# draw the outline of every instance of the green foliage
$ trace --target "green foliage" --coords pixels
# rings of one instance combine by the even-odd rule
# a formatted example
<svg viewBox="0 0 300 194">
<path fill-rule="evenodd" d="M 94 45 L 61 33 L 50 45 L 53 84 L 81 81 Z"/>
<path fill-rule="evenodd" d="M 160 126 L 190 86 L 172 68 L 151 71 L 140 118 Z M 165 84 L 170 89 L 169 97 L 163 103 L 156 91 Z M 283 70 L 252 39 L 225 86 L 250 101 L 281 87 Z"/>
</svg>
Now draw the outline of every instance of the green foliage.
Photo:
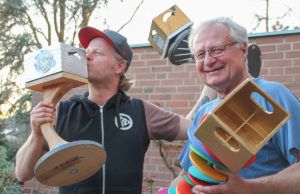
<svg viewBox="0 0 300 194">
<path fill-rule="evenodd" d="M 17 180 L 14 175 L 14 166 L 13 162 L 7 160 L 7 154 L 6 156 L 7 151 L 5 147 L 0 145 L 0 193 L 7 194 L 15 194 L 22 193 L 22 187 L 20 187 Z"/>
</svg>

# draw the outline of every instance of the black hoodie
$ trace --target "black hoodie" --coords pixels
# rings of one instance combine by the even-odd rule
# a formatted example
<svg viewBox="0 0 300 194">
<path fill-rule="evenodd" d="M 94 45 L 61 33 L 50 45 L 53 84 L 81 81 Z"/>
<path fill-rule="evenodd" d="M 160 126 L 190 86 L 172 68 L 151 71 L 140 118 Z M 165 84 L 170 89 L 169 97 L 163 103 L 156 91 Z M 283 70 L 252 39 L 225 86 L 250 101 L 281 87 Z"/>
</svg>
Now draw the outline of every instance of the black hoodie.
<svg viewBox="0 0 300 194">
<path fill-rule="evenodd" d="M 138 194 L 142 193 L 142 185 L 144 157 L 150 142 L 147 130 L 143 101 L 138 99 L 130 99 L 124 92 L 120 91 L 110 99 L 101 107 L 87 99 L 88 93 L 72 96 L 69 100 L 61 101 L 59 105 L 56 129 L 57 133 L 64 139 L 69 142 L 79 140 L 90 140 L 100 143 L 106 151 L 107 157 L 105 164 L 99 172 L 87 179 L 81 182 L 72 185 L 59 188 L 59 193 L 64 194 L 70 193 L 75 194 L 92 194 L 97 193 L 118 194 Z M 103 189 L 103 182 L 105 186 Z"/>
</svg>

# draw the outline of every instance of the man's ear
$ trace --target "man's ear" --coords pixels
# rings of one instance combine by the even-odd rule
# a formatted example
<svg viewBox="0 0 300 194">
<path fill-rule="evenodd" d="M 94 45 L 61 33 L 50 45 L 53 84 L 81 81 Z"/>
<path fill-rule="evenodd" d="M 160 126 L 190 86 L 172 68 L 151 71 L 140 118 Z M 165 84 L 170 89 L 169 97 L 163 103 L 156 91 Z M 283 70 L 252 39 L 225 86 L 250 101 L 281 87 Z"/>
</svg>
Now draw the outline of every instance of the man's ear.
<svg viewBox="0 0 300 194">
<path fill-rule="evenodd" d="M 115 68 L 115 73 L 117 74 L 121 74 L 125 71 L 126 65 L 126 61 L 124 60 L 119 60 Z"/>
<path fill-rule="evenodd" d="M 242 50 L 243 56 L 246 61 L 247 57 L 248 46 L 246 42 L 244 43 L 243 44 L 241 50 Z"/>
</svg>

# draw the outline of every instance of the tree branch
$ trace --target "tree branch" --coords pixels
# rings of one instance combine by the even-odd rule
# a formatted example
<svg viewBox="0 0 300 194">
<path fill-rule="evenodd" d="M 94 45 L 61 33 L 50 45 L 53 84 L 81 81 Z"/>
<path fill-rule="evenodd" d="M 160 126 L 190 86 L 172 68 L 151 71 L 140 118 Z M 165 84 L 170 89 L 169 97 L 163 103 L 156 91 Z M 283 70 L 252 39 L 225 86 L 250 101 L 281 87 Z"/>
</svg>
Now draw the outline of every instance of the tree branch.
<svg viewBox="0 0 300 194">
<path fill-rule="evenodd" d="M 133 14 L 129 20 L 120 27 L 117 31 L 118 32 L 120 32 L 126 25 L 130 23 L 138 10 L 144 1 L 145 0 L 142 0 L 138 6 L 136 8 Z"/>
</svg>

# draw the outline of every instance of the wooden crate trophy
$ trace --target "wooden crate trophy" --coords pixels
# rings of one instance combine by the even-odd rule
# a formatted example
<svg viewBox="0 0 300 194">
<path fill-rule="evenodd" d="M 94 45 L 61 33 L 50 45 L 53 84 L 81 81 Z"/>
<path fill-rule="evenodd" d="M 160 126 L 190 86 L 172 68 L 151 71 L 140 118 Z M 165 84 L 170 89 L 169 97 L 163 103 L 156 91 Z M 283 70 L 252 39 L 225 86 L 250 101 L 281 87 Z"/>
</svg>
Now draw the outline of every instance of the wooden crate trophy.
<svg viewBox="0 0 300 194">
<path fill-rule="evenodd" d="M 44 101 L 51 103 L 55 106 L 65 93 L 72 89 L 72 88 L 87 84 L 87 75 L 85 51 L 62 43 L 57 44 L 31 53 L 24 56 L 24 71 L 25 87 L 36 91 L 43 92 L 44 96 Z M 36 164 L 34 170 L 36 179 L 43 184 L 51 186 L 65 186 L 79 182 L 91 176 L 99 170 L 106 161 L 106 153 L 103 148 L 99 143 L 87 140 L 74 141 L 69 143 L 57 135 L 51 122 L 41 125 L 42 133 L 48 143 L 50 151 L 43 155 Z"/>
<path fill-rule="evenodd" d="M 203 144 L 233 172 L 238 172 L 271 138 L 287 121 L 290 117 L 290 114 L 250 79 L 246 79 L 241 85 L 233 91 L 216 107 L 208 114 L 194 134 Z M 273 109 L 273 113 L 264 109 L 259 103 L 255 101 L 252 95 L 259 95 L 266 99 Z"/>
<path fill-rule="evenodd" d="M 170 8 L 155 18 L 153 19 L 148 39 L 152 46 L 158 51 L 162 58 L 165 58 L 168 54 L 169 48 L 174 40 L 182 31 L 191 27 L 193 23 L 179 8 L 179 7 L 175 5 Z"/>
</svg>

